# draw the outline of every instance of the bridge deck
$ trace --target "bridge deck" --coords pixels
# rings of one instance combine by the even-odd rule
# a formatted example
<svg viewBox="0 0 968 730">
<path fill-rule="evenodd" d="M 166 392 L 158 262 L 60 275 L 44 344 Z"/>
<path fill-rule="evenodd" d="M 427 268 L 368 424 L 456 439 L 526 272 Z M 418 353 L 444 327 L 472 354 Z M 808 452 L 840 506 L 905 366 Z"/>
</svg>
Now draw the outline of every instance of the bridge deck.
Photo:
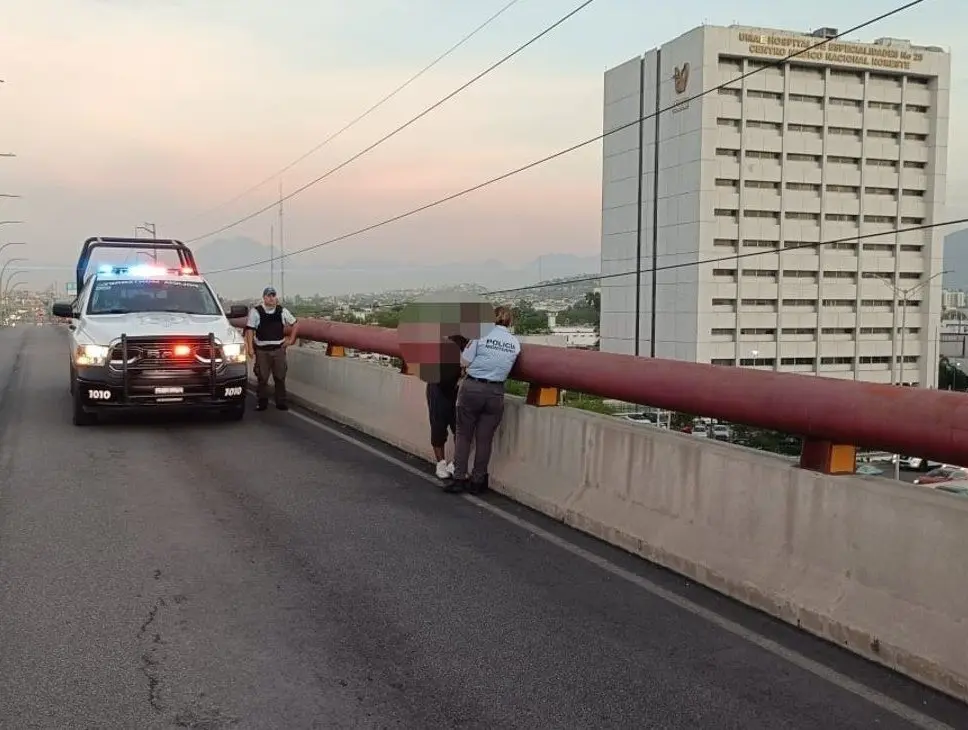
<svg viewBox="0 0 968 730">
<path fill-rule="evenodd" d="M 226 424 L 207 419 L 132 417 L 81 430 L 70 425 L 66 347 L 61 330 L 48 327 L 0 330 L 0 728 L 142 727 L 337 728 L 347 727 L 614 728 L 851 728 L 968 727 L 967 708 L 492 495 L 484 502 L 441 494 L 428 480 L 298 413 L 249 413 L 243 423 Z"/>
</svg>

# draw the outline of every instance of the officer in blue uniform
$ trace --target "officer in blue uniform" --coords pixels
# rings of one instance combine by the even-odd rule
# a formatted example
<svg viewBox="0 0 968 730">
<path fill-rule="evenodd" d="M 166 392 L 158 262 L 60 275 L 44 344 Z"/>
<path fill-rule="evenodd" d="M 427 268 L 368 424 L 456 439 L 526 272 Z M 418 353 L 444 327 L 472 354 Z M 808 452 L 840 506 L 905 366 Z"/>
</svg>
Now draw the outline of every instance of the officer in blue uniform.
<svg viewBox="0 0 968 730">
<path fill-rule="evenodd" d="M 454 464 L 454 479 L 445 486 L 445 490 L 453 492 L 465 490 L 471 493 L 482 493 L 488 486 L 488 469 L 494 435 L 503 417 L 504 408 L 505 382 L 521 351 L 520 341 L 509 331 L 512 320 L 510 307 L 495 307 L 495 326 L 485 335 L 470 342 L 462 353 L 461 362 L 465 369 L 465 377 L 460 386 L 457 402 L 457 428 Z M 475 447 L 474 468 L 468 478 L 468 463 L 472 441 Z"/>
</svg>

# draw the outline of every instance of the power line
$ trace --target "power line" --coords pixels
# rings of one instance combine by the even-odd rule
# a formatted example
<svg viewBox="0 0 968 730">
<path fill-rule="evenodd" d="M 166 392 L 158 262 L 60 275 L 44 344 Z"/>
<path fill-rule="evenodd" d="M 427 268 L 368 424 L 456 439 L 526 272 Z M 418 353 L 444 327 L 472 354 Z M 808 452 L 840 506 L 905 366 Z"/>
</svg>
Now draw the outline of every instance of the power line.
<svg viewBox="0 0 968 730">
<path fill-rule="evenodd" d="M 521 0 L 510 0 L 510 1 L 443 53 L 373 105 L 337 131 L 333 133 L 307 152 L 265 179 L 228 200 L 192 217 L 192 221 L 218 210 L 237 201 L 283 174 L 314 154 L 382 106 L 460 48 L 499 18 Z"/>
<path fill-rule="evenodd" d="M 486 291 L 480 296 L 490 296 L 500 294 L 515 294 L 558 286 L 597 282 L 617 278 L 642 274 L 656 274 L 660 272 L 719 263 L 727 263 L 758 256 L 778 255 L 782 252 L 819 248 L 843 243 L 860 242 L 865 240 L 929 230 L 968 223 L 968 217 L 960 218 L 873 233 L 856 235 L 818 242 L 800 242 L 795 246 L 779 249 L 760 250 L 743 253 L 647 268 L 636 268 L 612 274 L 601 274 L 560 280 L 519 287 Z M 369 305 L 373 309 L 399 308 L 409 304 L 411 300 Z"/>
<path fill-rule="evenodd" d="M 582 3 L 526 42 L 412 118 L 372 144 L 322 175 L 298 188 L 286 196 L 283 200 L 288 200 L 312 187 L 353 162 L 418 121 L 529 47 L 595 1 L 596 0 L 583 0 Z M 282 201 L 275 201 L 250 214 L 208 233 L 188 239 L 185 243 L 192 243 L 225 231 L 243 223 L 277 206 Z"/>
<path fill-rule="evenodd" d="M 564 156 L 621 131 L 653 118 L 665 112 L 728 87 L 768 68 L 780 66 L 792 59 L 846 35 L 858 31 L 924 2 L 924 0 L 912 0 L 907 3 L 864 22 L 834 36 L 825 39 L 777 60 L 756 68 L 728 81 L 608 131 L 488 180 L 408 211 L 342 235 L 287 253 L 286 257 L 290 257 L 346 240 L 424 212 Z M 247 264 L 206 272 L 212 274 L 248 269 L 269 262 L 269 258 Z"/>
</svg>

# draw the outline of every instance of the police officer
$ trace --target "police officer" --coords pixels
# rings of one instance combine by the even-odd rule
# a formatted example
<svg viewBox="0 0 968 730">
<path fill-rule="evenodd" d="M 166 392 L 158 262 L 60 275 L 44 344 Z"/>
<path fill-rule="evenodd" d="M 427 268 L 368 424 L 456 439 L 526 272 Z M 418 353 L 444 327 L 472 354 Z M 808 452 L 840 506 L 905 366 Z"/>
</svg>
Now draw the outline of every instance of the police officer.
<svg viewBox="0 0 968 730">
<path fill-rule="evenodd" d="M 287 373 L 286 348 L 295 342 L 296 334 L 294 328 L 287 339 L 284 327 L 296 325 L 296 319 L 288 310 L 279 304 L 276 290 L 270 285 L 263 290 L 263 304 L 250 309 L 245 329 L 245 337 L 248 355 L 255 360 L 254 371 L 258 381 L 258 396 L 257 411 L 265 411 L 268 405 L 269 393 L 269 377 L 271 373 L 274 385 L 276 407 L 280 410 L 288 410 L 285 378 Z"/>
<path fill-rule="evenodd" d="M 505 382 L 520 353 L 521 344 L 509 329 L 512 319 L 509 307 L 495 307 L 495 326 L 485 335 L 469 343 L 462 354 L 461 363 L 465 369 L 465 377 L 460 386 L 457 402 L 457 428 L 454 464 L 454 479 L 445 486 L 445 490 L 453 492 L 464 490 L 474 493 L 484 492 L 488 485 L 488 469 L 494 435 L 503 417 Z M 473 470 L 468 479 L 467 469 L 472 440 L 476 446 Z"/>
</svg>

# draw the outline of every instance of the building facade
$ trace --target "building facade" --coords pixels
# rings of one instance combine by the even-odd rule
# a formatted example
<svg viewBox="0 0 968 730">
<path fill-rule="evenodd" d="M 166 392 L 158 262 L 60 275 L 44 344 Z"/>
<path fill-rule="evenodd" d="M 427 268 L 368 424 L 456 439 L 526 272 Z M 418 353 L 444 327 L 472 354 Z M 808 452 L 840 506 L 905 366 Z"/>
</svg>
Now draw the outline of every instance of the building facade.
<svg viewBox="0 0 968 730">
<path fill-rule="evenodd" d="M 601 342 L 602 351 L 769 369 L 885 383 L 936 385 L 944 229 L 902 230 L 943 221 L 947 156 L 950 56 L 941 49 L 888 38 L 865 44 L 833 40 L 786 62 L 782 59 L 837 34 L 825 28 L 810 35 L 758 28 L 703 26 L 605 73 L 604 103 Z"/>
</svg>

